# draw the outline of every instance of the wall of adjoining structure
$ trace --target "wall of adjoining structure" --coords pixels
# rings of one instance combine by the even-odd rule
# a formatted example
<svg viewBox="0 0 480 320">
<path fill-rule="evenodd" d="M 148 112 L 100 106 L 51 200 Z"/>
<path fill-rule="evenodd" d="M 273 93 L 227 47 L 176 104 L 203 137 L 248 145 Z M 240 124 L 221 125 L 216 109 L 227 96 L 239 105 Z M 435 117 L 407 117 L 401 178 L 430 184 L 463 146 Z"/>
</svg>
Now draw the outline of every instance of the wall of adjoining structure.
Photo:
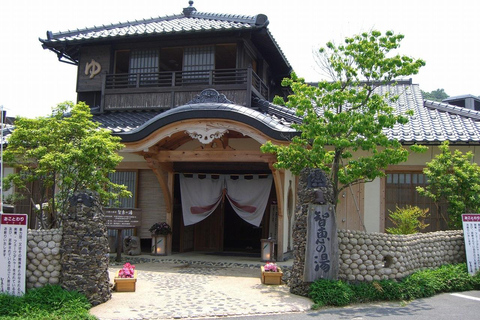
<svg viewBox="0 0 480 320">
<path fill-rule="evenodd" d="M 61 251 L 62 229 L 36 230 L 29 229 L 27 237 L 27 259 L 26 282 L 27 289 L 42 287 L 47 284 L 59 284 L 61 275 L 61 263 L 60 265 Z"/>
<path fill-rule="evenodd" d="M 429 268 L 435 268 L 445 264 L 452 264 L 465 262 L 465 253 L 463 231 L 459 230 L 451 231 L 443 231 L 428 233 L 408 235 L 395 235 L 379 233 L 368 233 L 360 231 L 338 230 L 339 246 L 339 279 L 351 281 L 369 281 L 387 279 L 400 279 L 422 269 Z"/>
</svg>

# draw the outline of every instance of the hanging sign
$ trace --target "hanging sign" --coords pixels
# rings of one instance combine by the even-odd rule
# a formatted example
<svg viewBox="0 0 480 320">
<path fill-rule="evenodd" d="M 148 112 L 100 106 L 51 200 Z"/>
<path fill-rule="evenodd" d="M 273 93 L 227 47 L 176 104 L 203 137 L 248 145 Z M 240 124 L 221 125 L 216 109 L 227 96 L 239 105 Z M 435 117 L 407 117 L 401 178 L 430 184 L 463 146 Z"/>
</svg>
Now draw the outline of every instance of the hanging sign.
<svg viewBox="0 0 480 320">
<path fill-rule="evenodd" d="M 462 219 L 464 235 L 465 248 L 467 261 L 467 265 L 469 274 L 474 274 L 480 270 L 480 214 L 462 214 Z"/>
<path fill-rule="evenodd" d="M 26 273 L 26 255 L 27 233 L 27 214 L 0 214 L 0 243 L 1 247 L 0 258 L 0 292 L 2 292 L 17 296 L 21 296 L 25 293 Z"/>
</svg>

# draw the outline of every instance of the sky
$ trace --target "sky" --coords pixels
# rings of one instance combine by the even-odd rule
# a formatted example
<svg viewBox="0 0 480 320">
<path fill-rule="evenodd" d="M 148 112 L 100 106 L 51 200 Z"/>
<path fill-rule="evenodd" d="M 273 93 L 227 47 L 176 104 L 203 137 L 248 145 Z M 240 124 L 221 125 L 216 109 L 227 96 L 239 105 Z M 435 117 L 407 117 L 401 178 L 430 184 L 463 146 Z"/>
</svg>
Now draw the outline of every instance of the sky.
<svg viewBox="0 0 480 320">
<path fill-rule="evenodd" d="M 398 1 L 376 0 L 295 0 L 241 0 L 237 1 L 215 0 L 194 0 L 194 8 L 202 12 L 254 15 L 262 13 L 268 15 L 269 29 L 297 74 L 309 81 L 317 81 L 324 78 L 315 63 L 313 52 L 329 41 L 340 43 L 347 37 L 374 29 L 384 32 L 390 29 L 405 36 L 398 53 L 425 60 L 426 64 L 417 75 L 412 75 L 413 83 L 418 84 L 424 92 L 443 88 L 449 96 L 468 94 L 480 95 L 480 57 L 479 53 L 480 19 L 480 2 L 469 0 L 406 0 Z M 0 104 L 7 112 L 7 116 L 21 116 L 30 118 L 50 115 L 52 107 L 66 100 L 75 101 L 77 67 L 59 61 L 53 52 L 43 49 L 38 39 L 45 39 L 47 30 L 57 32 L 181 13 L 183 8 L 188 6 L 188 0 L 136 0 L 132 1 L 118 0 L 85 0 L 70 2 L 55 0 L 7 0 L 0 3 Z"/>
</svg>

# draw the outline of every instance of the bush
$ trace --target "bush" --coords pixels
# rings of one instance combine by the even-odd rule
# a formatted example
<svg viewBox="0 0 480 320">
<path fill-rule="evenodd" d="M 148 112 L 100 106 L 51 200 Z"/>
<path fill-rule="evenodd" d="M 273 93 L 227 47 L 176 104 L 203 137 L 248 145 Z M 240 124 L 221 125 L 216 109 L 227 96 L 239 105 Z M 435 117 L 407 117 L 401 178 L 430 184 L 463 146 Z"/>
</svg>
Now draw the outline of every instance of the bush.
<svg viewBox="0 0 480 320">
<path fill-rule="evenodd" d="M 391 228 L 386 228 L 386 232 L 392 234 L 414 234 L 419 232 L 429 226 L 429 224 L 425 224 L 423 221 L 427 216 L 429 209 L 421 209 L 416 206 L 408 206 L 408 204 L 405 208 L 401 208 L 397 207 L 395 212 L 390 211 L 389 218 L 395 226 Z"/>
<path fill-rule="evenodd" d="M 321 279 L 314 282 L 310 287 L 309 297 L 314 301 L 316 307 L 331 305 L 332 306 L 344 306 L 348 304 L 379 301 L 388 301 L 411 300 L 419 298 L 429 297 L 442 292 L 451 292 L 473 290 L 480 290 L 480 272 L 473 276 L 468 275 L 466 263 L 454 265 L 446 265 L 434 270 L 426 270 L 418 271 L 398 282 L 394 280 L 386 280 L 369 282 L 351 283 L 339 280 L 338 281 Z"/>
<path fill-rule="evenodd" d="M 41 288 L 28 290 L 23 297 L 18 297 L 5 294 L 0 294 L 0 319 L 29 319 L 33 320 L 38 319 L 97 319 L 87 312 L 92 307 L 85 296 L 75 291 L 67 291 L 58 286 L 47 285 Z"/>
<path fill-rule="evenodd" d="M 343 306 L 348 305 L 351 301 L 354 295 L 354 291 L 350 288 L 349 284 L 342 281 L 328 280 L 323 279 L 315 282 L 311 284 L 309 296 L 318 306 L 332 305 L 333 306 Z"/>
</svg>

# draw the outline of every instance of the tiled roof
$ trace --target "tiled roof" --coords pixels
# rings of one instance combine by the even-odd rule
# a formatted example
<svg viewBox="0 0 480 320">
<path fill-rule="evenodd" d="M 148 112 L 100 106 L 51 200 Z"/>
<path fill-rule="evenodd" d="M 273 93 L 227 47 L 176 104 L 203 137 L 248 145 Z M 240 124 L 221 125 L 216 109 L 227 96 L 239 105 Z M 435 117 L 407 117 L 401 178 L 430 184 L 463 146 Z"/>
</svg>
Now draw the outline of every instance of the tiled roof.
<svg viewBox="0 0 480 320">
<path fill-rule="evenodd" d="M 224 103 L 201 103 L 197 104 L 190 104 L 174 108 L 163 112 L 159 111 L 125 111 L 109 112 L 102 114 L 94 115 L 93 120 L 103 124 L 101 126 L 112 130 L 113 134 L 122 137 L 122 141 L 126 142 L 137 141 L 147 136 L 159 128 L 171 123 L 188 119 L 202 118 L 217 119 L 225 119 L 234 120 L 251 125 L 271 137 L 277 139 L 284 140 L 289 138 L 295 134 L 295 130 L 269 114 L 265 114 L 253 109 L 234 104 Z"/>
<path fill-rule="evenodd" d="M 385 132 L 389 138 L 398 140 L 405 144 L 416 143 L 440 143 L 448 139 L 451 143 L 480 143 L 480 112 L 443 103 L 423 100 L 418 84 L 403 84 L 379 86 L 377 93 L 383 94 L 387 92 L 400 96 L 394 106 L 397 111 L 402 114 L 409 110 L 413 110 L 413 115 L 409 117 L 409 121 L 406 125 L 397 124 L 391 129 L 386 129 Z M 293 130 L 290 124 L 302 121 L 291 109 L 273 104 L 265 100 L 254 99 L 253 106 L 259 111 L 232 104 L 207 103 L 178 107 L 164 112 L 158 111 L 125 111 L 111 112 L 94 116 L 94 120 L 102 123 L 104 127 L 111 129 L 113 133 L 122 136 L 124 139 L 129 136 L 138 136 L 139 132 L 145 130 L 151 132 L 167 121 L 178 119 L 218 117 L 250 122 L 257 128 L 266 128 L 276 135 L 280 132 L 291 134 Z"/>
<path fill-rule="evenodd" d="M 233 104 L 219 103 L 207 103 L 191 104 L 164 111 L 135 110 L 129 111 L 113 111 L 100 114 L 94 114 L 93 120 L 101 123 L 103 127 L 110 129 L 114 135 L 122 136 L 123 142 L 136 141 L 169 123 L 189 119 L 215 118 L 220 119 L 229 119 L 249 124 L 270 136 L 284 141 L 296 133 L 291 127 L 291 123 L 297 123 L 301 120 L 290 109 L 262 100 L 254 100 L 253 105 L 257 110 Z M 409 121 L 406 125 L 397 124 L 391 129 L 386 129 L 385 132 L 389 138 L 398 140 L 406 144 L 416 143 L 425 144 L 436 144 L 447 140 L 452 143 L 463 144 L 480 144 L 480 112 L 473 110 L 438 102 L 423 100 L 419 86 L 414 84 L 399 84 L 395 86 L 382 86 L 378 88 L 378 93 L 384 93 L 388 91 L 399 96 L 394 106 L 398 112 L 404 113 L 408 110 L 413 110 L 413 116 L 409 116 Z M 14 127 L 8 126 L 4 132 L 5 136 L 9 135 Z"/>
<path fill-rule="evenodd" d="M 418 85 L 410 84 L 400 84 L 395 86 L 381 86 L 378 92 L 383 93 L 389 91 L 400 96 L 394 106 L 398 112 L 404 113 L 408 110 L 413 110 L 414 114 L 409 117 L 409 122 L 404 125 L 398 124 L 393 127 L 395 128 L 384 130 L 389 138 L 398 140 L 404 143 L 440 143 L 447 140 L 453 143 L 480 143 L 480 112 L 447 104 L 424 100 Z"/>
<path fill-rule="evenodd" d="M 289 74 L 291 70 L 289 63 L 267 27 L 269 23 L 267 15 L 259 14 L 254 16 L 230 14 L 223 14 L 200 12 L 193 7 L 188 7 L 180 14 L 113 24 L 53 33 L 47 30 L 47 39 L 39 39 L 45 49 L 49 49 L 56 53 L 62 61 L 77 64 L 78 60 L 78 45 L 84 44 L 96 41 L 157 36 L 163 36 L 179 34 L 220 32 L 224 31 L 253 30 L 265 29 L 265 33 L 259 33 L 256 42 L 258 47 L 262 47 L 269 55 L 283 62 L 288 70 L 282 72 Z"/>
<path fill-rule="evenodd" d="M 227 15 L 215 14 L 199 12 L 194 11 L 190 16 L 179 15 L 167 16 L 141 20 L 129 21 L 122 23 L 106 25 L 95 27 L 55 33 L 47 32 L 47 39 L 41 41 L 45 43 L 52 42 L 79 41 L 96 39 L 158 34 L 167 34 L 206 31 L 246 29 L 251 29 L 257 27 L 262 27 L 265 25 L 256 25 L 257 16 Z"/>
</svg>

